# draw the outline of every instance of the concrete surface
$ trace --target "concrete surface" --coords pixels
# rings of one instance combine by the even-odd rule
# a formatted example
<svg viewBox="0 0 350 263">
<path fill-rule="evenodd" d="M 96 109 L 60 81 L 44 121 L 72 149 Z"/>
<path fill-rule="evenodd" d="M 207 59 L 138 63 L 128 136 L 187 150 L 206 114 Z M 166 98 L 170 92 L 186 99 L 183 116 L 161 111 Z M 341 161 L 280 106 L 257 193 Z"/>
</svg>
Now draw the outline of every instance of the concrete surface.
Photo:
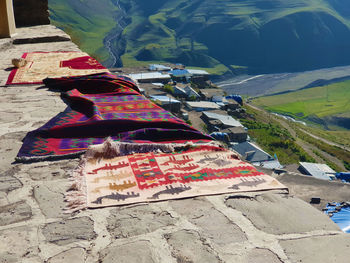
<svg viewBox="0 0 350 263">
<path fill-rule="evenodd" d="M 155 203 L 87 210 L 67 215 L 63 213 L 64 202 L 63 195 L 70 185 L 69 178 L 70 171 L 79 163 L 77 159 L 27 164 L 12 163 L 27 132 L 39 127 L 66 108 L 58 93 L 51 92 L 39 85 L 4 87 L 12 58 L 21 56 L 23 52 L 38 51 L 79 50 L 71 41 L 15 45 L 10 41 L 0 47 L 0 223 L 0 262 L 129 262 L 153 262 L 157 263 L 194 262 L 241 262 L 245 263 L 280 262 L 349 262 L 350 254 L 350 237 L 342 232 L 330 219 L 309 204 L 283 191 L 270 191 L 229 195 L 221 195 Z M 298 186 L 298 179 L 296 176 L 291 183 L 294 195 L 307 191 L 307 185 Z M 37 33 L 34 26 L 31 30 L 33 37 L 43 33 L 42 29 Z M 343 185 L 333 186 L 332 191 L 341 190 Z M 290 181 L 280 176 L 282 182 L 288 185 Z M 56 31 L 55 27 L 48 27 L 52 31 Z M 63 33 L 57 30 L 58 36 Z M 348 196 L 344 190 L 344 198 Z"/>
</svg>

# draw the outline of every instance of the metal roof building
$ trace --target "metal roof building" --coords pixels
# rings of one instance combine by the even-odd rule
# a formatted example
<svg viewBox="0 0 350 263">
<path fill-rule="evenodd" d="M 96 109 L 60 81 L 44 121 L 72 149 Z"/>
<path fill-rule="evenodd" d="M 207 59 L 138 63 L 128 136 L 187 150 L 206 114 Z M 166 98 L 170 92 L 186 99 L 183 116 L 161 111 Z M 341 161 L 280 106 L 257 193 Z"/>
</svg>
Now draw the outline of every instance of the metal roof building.
<svg viewBox="0 0 350 263">
<path fill-rule="evenodd" d="M 195 96 L 193 97 L 200 98 L 200 96 L 194 89 L 189 86 L 186 86 L 184 89 L 184 90 L 186 93 L 188 97 Z"/>
<path fill-rule="evenodd" d="M 171 70 L 171 67 L 166 66 L 159 64 L 150 64 L 149 66 L 149 70 L 152 71 L 167 71 Z"/>
<path fill-rule="evenodd" d="M 210 75 L 207 71 L 203 70 L 195 69 L 190 69 L 188 68 L 186 69 L 190 74 L 195 75 Z"/>
<path fill-rule="evenodd" d="M 308 174 L 316 178 L 324 180 L 330 180 L 334 178 L 336 172 L 327 165 L 325 164 L 318 163 L 300 162 L 301 168 Z"/>
<path fill-rule="evenodd" d="M 240 154 L 246 160 L 253 163 L 257 163 L 269 161 L 273 161 L 274 160 L 271 155 L 270 155 L 261 149 L 261 148 L 254 144 L 250 142 L 241 142 L 243 143 L 239 143 L 232 146 L 233 150 L 234 150 Z"/>
<path fill-rule="evenodd" d="M 211 120 L 215 119 L 221 121 L 225 126 L 230 127 L 243 127 L 243 126 L 240 122 L 236 120 L 232 117 L 228 115 L 224 115 L 210 112 L 204 111 L 203 114 L 206 119 Z M 218 105 L 217 105 L 218 107 L 220 106 Z"/>
<path fill-rule="evenodd" d="M 203 101 L 187 101 L 186 104 L 186 106 L 192 110 L 199 111 L 197 112 L 211 110 L 216 110 L 220 109 L 220 106 L 213 102 Z"/>
<path fill-rule="evenodd" d="M 172 77 L 168 74 L 163 74 L 159 72 L 145 72 L 147 73 L 143 73 L 129 74 L 130 77 L 140 82 L 156 82 L 169 81 L 171 78 Z"/>
<path fill-rule="evenodd" d="M 181 102 L 177 100 L 164 95 L 153 95 L 151 96 L 150 97 L 150 98 L 156 101 L 158 101 L 162 104 L 175 103 L 181 103 Z"/>
<path fill-rule="evenodd" d="M 191 74 L 188 70 L 184 69 L 175 69 L 168 72 L 168 73 L 173 76 L 176 77 L 180 78 L 183 77 L 190 77 L 191 75 Z"/>
</svg>

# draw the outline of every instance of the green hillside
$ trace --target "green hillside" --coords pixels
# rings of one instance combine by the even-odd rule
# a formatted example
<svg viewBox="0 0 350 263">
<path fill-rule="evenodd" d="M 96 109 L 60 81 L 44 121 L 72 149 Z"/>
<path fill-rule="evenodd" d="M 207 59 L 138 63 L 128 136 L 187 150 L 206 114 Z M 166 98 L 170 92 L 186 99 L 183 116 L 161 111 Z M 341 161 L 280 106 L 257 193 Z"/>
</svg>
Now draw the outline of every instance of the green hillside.
<svg viewBox="0 0 350 263">
<path fill-rule="evenodd" d="M 113 40 L 112 45 L 122 57 L 123 64 L 127 66 L 158 61 L 179 62 L 192 66 L 207 68 L 216 73 L 245 68 L 251 73 L 296 71 L 350 64 L 350 6 L 346 0 L 190 0 L 84 0 L 50 0 L 51 20 L 69 33 L 80 43 L 82 48 L 106 61 L 107 49 L 103 49 L 102 40 L 116 25 L 113 15 L 121 17 L 123 29 L 121 36 Z"/>
<path fill-rule="evenodd" d="M 73 41 L 84 51 L 88 53 L 102 62 L 107 62 L 110 56 L 104 45 L 104 37 L 116 26 L 115 17 L 117 9 L 110 0 L 49 0 L 50 16 L 52 23 L 61 28 L 70 35 Z"/>
<path fill-rule="evenodd" d="M 291 116 L 297 119 L 313 121 L 322 124 L 331 124 L 350 129 L 350 80 L 342 82 L 336 83 L 325 86 L 306 89 L 301 90 L 280 95 L 270 96 L 258 98 L 253 100 L 254 104 L 262 107 L 270 111 L 279 113 Z"/>
</svg>

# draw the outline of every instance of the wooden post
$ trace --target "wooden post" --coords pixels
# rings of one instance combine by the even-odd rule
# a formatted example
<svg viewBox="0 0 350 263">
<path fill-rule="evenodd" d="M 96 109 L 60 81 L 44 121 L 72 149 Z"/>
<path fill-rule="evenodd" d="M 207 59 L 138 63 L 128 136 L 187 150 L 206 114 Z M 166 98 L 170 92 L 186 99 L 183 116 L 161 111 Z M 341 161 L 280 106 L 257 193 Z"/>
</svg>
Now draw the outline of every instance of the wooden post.
<svg viewBox="0 0 350 263">
<path fill-rule="evenodd" d="M 12 0 L 0 0 L 0 38 L 10 37 L 14 35 L 16 30 L 16 27 L 14 18 L 13 5 Z"/>
</svg>

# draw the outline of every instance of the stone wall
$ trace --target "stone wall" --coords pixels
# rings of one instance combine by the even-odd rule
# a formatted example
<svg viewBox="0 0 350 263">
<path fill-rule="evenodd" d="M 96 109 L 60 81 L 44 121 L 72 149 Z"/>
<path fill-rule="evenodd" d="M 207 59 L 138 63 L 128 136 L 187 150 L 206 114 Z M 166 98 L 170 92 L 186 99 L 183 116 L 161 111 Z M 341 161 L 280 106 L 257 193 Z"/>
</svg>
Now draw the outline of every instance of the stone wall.
<svg viewBox="0 0 350 263">
<path fill-rule="evenodd" d="M 38 25 L 50 24 L 49 18 L 48 5 L 48 0 L 13 0 L 14 13 L 15 17 L 16 26 L 18 27 Z"/>
</svg>

